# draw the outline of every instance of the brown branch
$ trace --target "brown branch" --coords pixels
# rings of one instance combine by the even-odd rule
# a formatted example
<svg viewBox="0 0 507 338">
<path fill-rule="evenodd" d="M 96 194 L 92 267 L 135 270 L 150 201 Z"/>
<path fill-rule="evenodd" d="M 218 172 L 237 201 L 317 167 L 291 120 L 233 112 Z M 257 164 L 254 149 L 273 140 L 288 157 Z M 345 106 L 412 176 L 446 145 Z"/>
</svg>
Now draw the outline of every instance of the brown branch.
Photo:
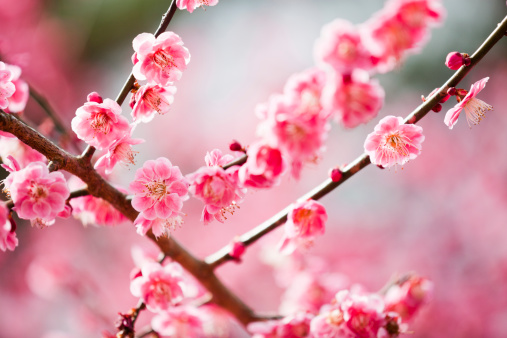
<svg viewBox="0 0 507 338">
<path fill-rule="evenodd" d="M 405 118 L 405 123 L 416 123 L 426 115 L 446 94 L 449 88 L 457 86 L 462 79 L 466 76 L 504 35 L 507 30 L 507 15 L 497 27 L 471 57 L 471 62 L 470 66 L 462 67 L 456 72 L 440 87 L 440 90 L 429 98 Z M 298 199 L 300 202 L 309 199 L 317 200 L 323 197 L 335 189 L 352 176 L 371 163 L 368 155 L 364 153 L 357 158 L 342 171 L 342 178 L 338 181 L 334 182 L 330 179 L 328 179 L 315 188 Z M 271 218 L 239 237 L 239 241 L 246 246 L 250 245 L 266 234 L 270 232 L 286 222 L 290 206 L 287 207 Z M 233 260 L 233 257 L 229 255 L 230 247 L 228 245 L 208 257 L 204 260 L 214 269 L 226 262 Z"/>
</svg>

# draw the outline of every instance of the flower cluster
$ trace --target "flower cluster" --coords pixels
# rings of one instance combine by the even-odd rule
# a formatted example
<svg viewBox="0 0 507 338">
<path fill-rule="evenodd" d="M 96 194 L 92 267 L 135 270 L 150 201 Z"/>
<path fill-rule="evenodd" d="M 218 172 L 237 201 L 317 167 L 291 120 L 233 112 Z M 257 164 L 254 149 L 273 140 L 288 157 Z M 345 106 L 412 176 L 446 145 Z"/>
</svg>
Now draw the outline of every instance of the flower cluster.
<svg viewBox="0 0 507 338">
<path fill-rule="evenodd" d="M 197 8 L 203 6 L 215 6 L 218 2 L 218 0 L 176 0 L 176 4 L 179 9 L 186 9 L 191 13 Z"/>
<path fill-rule="evenodd" d="M 7 207 L 4 202 L 0 201 L 0 250 L 5 252 L 7 250 L 13 251 L 18 244 L 18 240 L 16 236 L 14 223 L 9 220 L 9 211 Z"/>
</svg>

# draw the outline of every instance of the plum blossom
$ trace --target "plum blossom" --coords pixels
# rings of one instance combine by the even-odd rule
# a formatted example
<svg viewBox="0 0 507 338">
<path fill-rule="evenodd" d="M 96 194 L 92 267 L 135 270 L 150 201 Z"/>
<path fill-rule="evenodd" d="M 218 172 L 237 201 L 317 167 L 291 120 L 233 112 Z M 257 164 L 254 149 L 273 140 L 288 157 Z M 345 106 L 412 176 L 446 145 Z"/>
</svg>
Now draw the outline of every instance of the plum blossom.
<svg viewBox="0 0 507 338">
<path fill-rule="evenodd" d="M 377 60 L 371 53 L 369 48 L 366 46 L 360 29 L 348 21 L 341 19 L 337 19 L 322 27 L 321 35 L 315 44 L 314 53 L 317 64 L 330 67 L 340 73 L 347 73 L 357 68 L 361 69 L 368 70 L 374 67 Z"/>
<path fill-rule="evenodd" d="M 5 111 L 11 113 L 18 113 L 22 112 L 25 108 L 29 97 L 29 86 L 25 81 L 20 78 L 22 71 L 20 67 L 13 65 L 6 64 L 6 69 L 10 71 L 12 76 L 11 81 L 15 87 L 15 91 L 13 95 L 8 98 L 9 104 Z"/>
<path fill-rule="evenodd" d="M 18 240 L 16 236 L 14 225 L 10 221 L 8 217 L 9 211 L 7 207 L 4 202 L 0 201 L 0 250 L 5 252 L 7 250 L 13 251 L 18 244 Z"/>
<path fill-rule="evenodd" d="M 15 86 L 12 82 L 12 75 L 11 71 L 7 68 L 6 64 L 0 61 L 0 109 L 6 109 L 9 105 L 9 98 L 14 94 L 16 89 Z"/>
<path fill-rule="evenodd" d="M 72 120 L 71 125 L 78 138 L 90 145 L 100 149 L 107 149 L 116 140 L 129 133 L 130 129 L 129 123 L 127 119 L 121 115 L 121 107 L 114 101 L 110 99 L 106 99 L 101 102 L 94 99 L 92 93 L 88 97 L 88 102 L 76 110 L 76 115 Z"/>
<path fill-rule="evenodd" d="M 126 165 L 131 164 L 135 164 L 134 159 L 137 152 L 133 151 L 131 147 L 133 145 L 139 144 L 145 141 L 142 139 L 131 139 L 132 130 L 130 133 L 126 134 L 115 141 L 109 146 L 107 153 L 103 154 L 97 161 L 94 166 L 95 169 L 100 168 L 104 168 L 106 174 L 111 174 L 115 165 L 119 162 Z"/>
<path fill-rule="evenodd" d="M 167 113 L 174 100 L 174 96 L 176 92 L 176 86 L 167 86 L 163 87 L 156 84 L 147 84 L 139 88 L 133 96 L 131 102 L 132 110 L 131 114 L 134 122 L 142 122 L 146 123 L 152 120 L 156 113 L 163 115 Z"/>
<path fill-rule="evenodd" d="M 462 67 L 461 66 L 465 64 L 465 58 L 463 54 L 458 52 L 452 52 L 448 54 L 446 58 L 445 64 L 449 69 L 453 70 L 457 70 Z"/>
<path fill-rule="evenodd" d="M 403 118 L 392 116 L 386 116 L 375 126 L 374 131 L 368 135 L 365 141 L 364 146 L 366 152 L 370 157 L 371 162 L 376 165 L 380 165 L 384 167 L 389 167 L 395 165 L 402 165 L 411 160 L 416 158 L 421 152 L 421 144 L 425 138 L 422 132 L 422 127 L 411 124 L 403 124 Z"/>
<path fill-rule="evenodd" d="M 130 288 L 131 292 L 134 296 L 139 297 L 144 301 L 148 309 L 153 312 L 159 312 L 167 309 L 183 300 L 183 287 L 182 268 L 176 263 L 169 263 L 163 267 L 157 263 L 146 263 L 141 269 L 142 276 L 138 277 L 131 281 Z"/>
<path fill-rule="evenodd" d="M 137 170 L 134 181 L 130 184 L 130 188 L 135 194 L 132 200 L 132 205 L 134 209 L 142 213 L 145 218 L 151 220 L 158 218 L 165 219 L 178 216 L 181 211 L 184 201 L 188 199 L 188 183 L 181 173 L 179 167 L 173 166 L 169 160 L 161 157 L 156 160 L 149 160 L 144 163 L 143 167 Z"/>
<path fill-rule="evenodd" d="M 479 124 L 485 116 L 486 111 L 493 110 L 492 106 L 479 99 L 476 98 L 479 92 L 483 90 L 490 77 L 486 77 L 474 83 L 471 87 L 470 91 L 467 92 L 465 96 L 459 95 L 460 90 L 456 96 L 459 102 L 447 112 L 445 117 L 444 122 L 451 130 L 455 125 L 461 112 L 464 110 L 469 127 Z"/>
<path fill-rule="evenodd" d="M 323 205 L 311 199 L 306 201 L 300 202 L 293 204 L 291 209 L 288 213 L 287 220 L 284 227 L 285 232 L 280 244 L 280 249 L 282 253 L 289 254 L 295 251 L 298 246 L 307 246 L 312 243 L 315 236 L 324 234 L 325 228 L 325 224 L 328 218 L 327 213 Z"/>
<path fill-rule="evenodd" d="M 384 101 L 384 92 L 382 88 L 376 80 L 370 78 L 366 71 L 356 70 L 350 75 L 343 75 L 337 74 L 329 79 L 328 83 L 324 89 L 322 96 L 322 103 L 324 107 L 330 111 L 334 120 L 347 128 L 353 128 L 363 123 L 367 123 L 375 117 L 382 106 Z"/>
<path fill-rule="evenodd" d="M 18 139 L 14 137 L 12 138 L 8 137 L 0 136 L 0 157 L 5 161 L 10 156 L 16 159 L 17 163 L 22 167 L 26 167 L 29 163 L 36 162 L 45 162 L 46 158 L 41 154 Z"/>
<path fill-rule="evenodd" d="M 162 335 L 170 337 L 205 337 L 204 327 L 203 322 L 206 321 L 206 314 L 198 308 L 189 306 L 180 306 L 171 308 L 159 313 L 151 320 L 152 327 L 155 331 Z"/>
<path fill-rule="evenodd" d="M 429 302 L 433 292 L 433 283 L 427 279 L 417 276 L 412 276 L 401 283 L 397 283 L 391 286 L 387 291 L 384 297 L 387 311 L 392 311 L 398 313 L 400 317 L 403 321 L 409 321 L 421 307 Z"/>
<path fill-rule="evenodd" d="M 242 165 L 238 172 L 239 180 L 242 186 L 254 188 L 270 188 L 279 184 L 282 176 L 286 171 L 288 164 L 279 148 L 269 146 L 269 145 L 262 141 L 257 141 L 249 146 L 247 150 L 248 157 L 246 163 Z"/>
<path fill-rule="evenodd" d="M 178 8 L 184 10 L 182 9 L 186 9 L 191 13 L 197 8 L 201 6 L 215 6 L 218 2 L 218 0 L 177 0 L 176 3 Z"/>
<path fill-rule="evenodd" d="M 186 176 L 190 183 L 190 192 L 197 198 L 204 202 L 205 206 L 200 220 L 205 224 L 215 220 L 223 223 L 226 218 L 225 216 L 226 212 L 233 213 L 237 204 L 241 202 L 244 194 L 244 189 L 241 189 L 238 184 L 238 167 L 234 166 L 225 170 L 218 164 L 229 161 L 224 159 L 220 150 L 216 149 L 206 155 L 205 161 L 208 166 L 202 167 L 195 172 Z M 231 155 L 225 158 L 231 158 Z"/>
<path fill-rule="evenodd" d="M 133 58 L 134 66 L 133 73 L 137 80 L 145 80 L 162 86 L 166 86 L 170 83 L 180 79 L 184 70 L 185 70 L 190 59 L 190 55 L 188 49 L 183 46 L 183 42 L 179 36 L 172 32 L 164 32 L 156 38 L 153 34 L 147 33 L 140 33 L 133 41 L 133 47 L 135 51 Z"/>
<path fill-rule="evenodd" d="M 253 333 L 253 338 L 300 338 L 309 337 L 310 329 L 310 323 L 314 316 L 311 314 L 304 312 L 300 312 L 293 315 L 287 316 L 280 320 L 273 320 L 261 322 L 256 322 L 249 324 L 247 328 L 249 332 Z"/>
<path fill-rule="evenodd" d="M 23 169 L 10 173 L 13 177 L 9 187 L 10 194 L 15 205 L 14 209 L 20 218 L 32 220 L 38 225 L 44 226 L 51 225 L 57 215 L 65 209 L 65 203 L 70 194 L 65 178 L 61 172 L 50 172 L 44 163 L 40 162 L 33 162 Z"/>
<path fill-rule="evenodd" d="M 296 113 L 300 115 L 317 116 L 327 117 L 327 112 L 323 110 L 321 99 L 322 91 L 329 75 L 324 71 L 318 68 L 311 68 L 302 72 L 296 73 L 289 77 L 284 87 L 284 94 L 299 103 Z"/>
<path fill-rule="evenodd" d="M 170 236 L 168 235 L 183 223 L 181 216 L 174 216 L 166 218 L 156 218 L 152 220 L 148 219 L 144 217 L 143 213 L 140 213 L 134 222 L 137 230 L 137 233 L 143 236 L 151 229 L 153 233 L 157 238 L 161 236 Z"/>
</svg>

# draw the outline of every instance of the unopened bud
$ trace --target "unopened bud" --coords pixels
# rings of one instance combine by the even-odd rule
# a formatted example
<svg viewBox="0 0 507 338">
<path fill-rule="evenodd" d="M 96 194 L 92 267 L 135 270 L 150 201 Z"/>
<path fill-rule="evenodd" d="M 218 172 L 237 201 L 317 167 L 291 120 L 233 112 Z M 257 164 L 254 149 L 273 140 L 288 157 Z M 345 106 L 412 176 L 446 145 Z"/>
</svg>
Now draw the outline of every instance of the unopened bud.
<svg viewBox="0 0 507 338">
<path fill-rule="evenodd" d="M 447 91 L 447 93 L 451 96 L 457 95 L 456 94 L 456 88 L 454 87 L 450 87 Z"/>
<path fill-rule="evenodd" d="M 436 104 L 432 109 L 433 111 L 437 113 L 441 111 L 442 109 L 442 105 L 440 104 Z"/>
<path fill-rule="evenodd" d="M 103 101 L 102 97 L 96 92 L 91 92 L 93 93 L 88 94 L 87 99 L 88 102 L 91 102 L 102 103 Z"/>
<path fill-rule="evenodd" d="M 452 52 L 448 54 L 446 58 L 445 65 L 452 70 L 458 70 L 464 63 L 464 59 L 463 54 L 462 54 L 458 52 Z"/>
<path fill-rule="evenodd" d="M 235 140 L 234 140 L 230 143 L 229 148 L 232 151 L 243 151 L 243 148 L 239 142 Z"/>
<path fill-rule="evenodd" d="M 341 180 L 342 176 L 342 173 L 340 169 L 338 168 L 334 168 L 329 171 L 329 175 L 331 179 L 333 182 L 337 182 Z"/>
</svg>

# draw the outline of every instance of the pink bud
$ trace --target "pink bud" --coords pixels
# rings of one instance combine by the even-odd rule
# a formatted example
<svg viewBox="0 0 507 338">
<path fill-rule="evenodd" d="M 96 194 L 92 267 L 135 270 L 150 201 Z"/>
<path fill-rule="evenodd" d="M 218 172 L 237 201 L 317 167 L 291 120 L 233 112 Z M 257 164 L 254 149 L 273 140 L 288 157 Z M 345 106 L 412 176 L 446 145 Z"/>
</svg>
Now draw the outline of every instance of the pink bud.
<svg viewBox="0 0 507 338">
<path fill-rule="evenodd" d="M 464 65 L 466 66 L 470 66 L 471 62 L 471 58 L 469 57 L 464 57 Z"/>
<path fill-rule="evenodd" d="M 244 254 L 246 247 L 236 236 L 230 244 L 231 248 L 229 252 L 229 255 L 234 259 L 239 262 L 240 261 L 240 257 Z"/>
<path fill-rule="evenodd" d="M 452 87 L 448 89 L 447 93 L 451 96 L 457 95 L 456 94 L 456 88 L 454 87 Z"/>
<path fill-rule="evenodd" d="M 87 101 L 90 102 L 103 103 L 103 100 L 101 96 L 96 92 L 91 92 L 87 97 Z"/>
<path fill-rule="evenodd" d="M 331 179 L 333 182 L 337 182 L 341 180 L 342 176 L 342 173 L 340 169 L 338 168 L 334 168 L 329 171 L 329 175 Z"/>
<path fill-rule="evenodd" d="M 464 58 L 462 53 L 457 52 L 452 52 L 447 55 L 445 65 L 452 70 L 458 70 L 461 66 L 465 64 Z"/>
<path fill-rule="evenodd" d="M 441 111 L 442 109 L 442 105 L 440 104 L 436 104 L 432 109 L 433 111 L 437 113 Z"/>
<path fill-rule="evenodd" d="M 243 149 L 241 145 L 238 141 L 234 140 L 230 143 L 229 148 L 232 151 L 243 151 Z"/>
</svg>

